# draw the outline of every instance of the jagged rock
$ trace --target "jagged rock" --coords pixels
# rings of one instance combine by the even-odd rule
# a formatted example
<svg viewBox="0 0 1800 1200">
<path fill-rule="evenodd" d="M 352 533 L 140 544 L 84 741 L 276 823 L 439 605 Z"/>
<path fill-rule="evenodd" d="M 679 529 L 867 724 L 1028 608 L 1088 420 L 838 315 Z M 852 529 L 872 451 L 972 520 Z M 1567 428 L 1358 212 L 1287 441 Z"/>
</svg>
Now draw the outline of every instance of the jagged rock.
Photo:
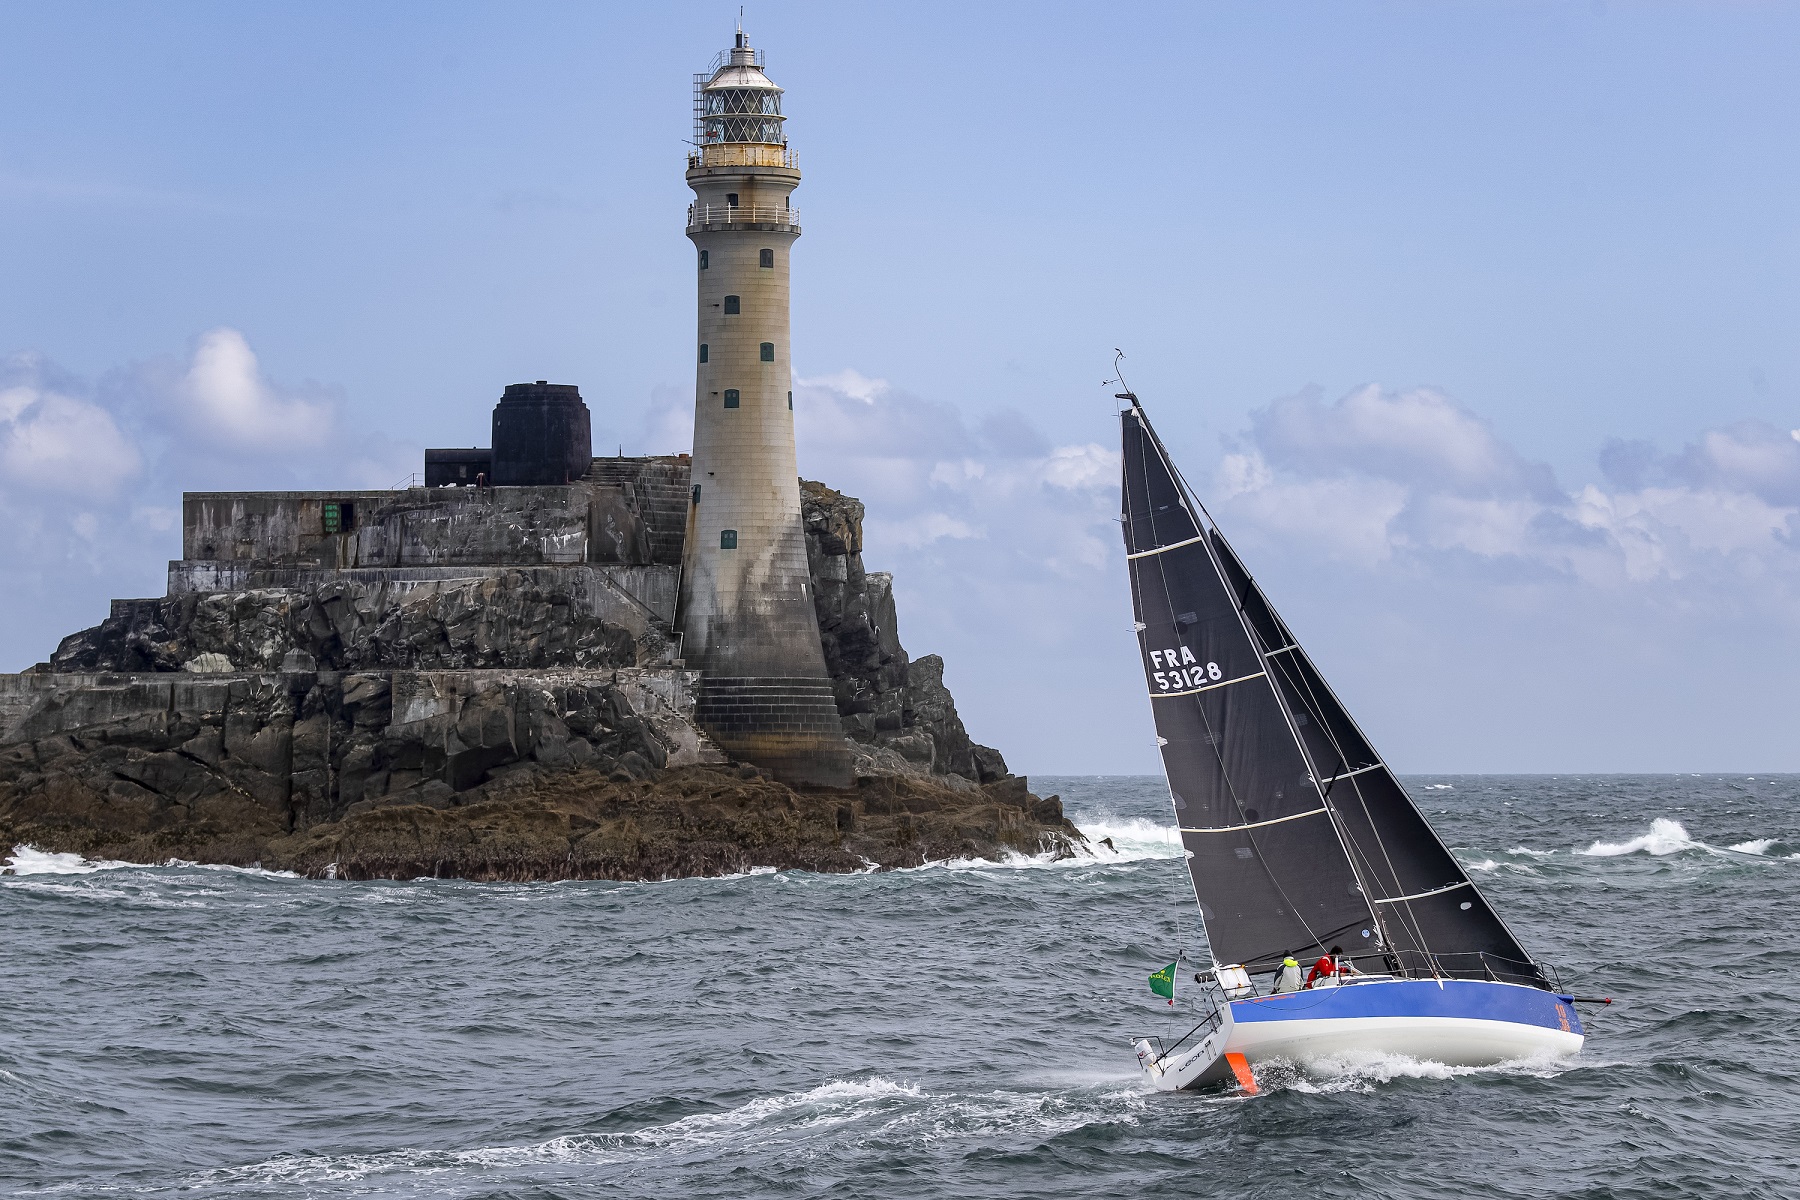
<svg viewBox="0 0 1800 1200">
<path fill-rule="evenodd" d="M 340 579 L 303 589 L 270 589 L 175 596 L 115 603 L 113 614 L 99 625 L 64 638 L 50 662 L 57 672 L 189 670 L 199 672 L 301 670 L 532 668 L 562 667 L 597 668 L 639 665 L 640 645 L 629 631 L 581 611 L 565 593 L 541 585 L 525 572 L 413 585 Z"/>
<path fill-rule="evenodd" d="M 54 821 L 57 812 L 92 812 L 110 796 L 150 805 L 163 825 L 193 824 L 195 801 L 227 793 L 266 813 L 283 829 L 298 829 L 398 803 L 448 804 L 514 765 L 622 770 L 632 781 L 649 777 L 668 760 L 669 748 L 618 687 L 596 682 L 546 685 L 539 679 L 464 677 L 470 684 L 439 699 L 439 712 L 392 724 L 392 676 L 366 674 L 266 676 L 231 682 L 223 708 L 212 711 L 145 711 L 102 722 L 34 730 L 28 723 L 13 731 L 0 761 L 0 813 L 14 820 Z"/>
<path fill-rule="evenodd" d="M 954 775 L 980 785 L 1008 775 L 1004 759 L 997 750 L 972 743 L 943 682 L 944 660 L 933 654 L 911 661 L 899 641 L 891 575 L 866 571 L 861 557 L 864 508 L 860 501 L 814 481 L 801 480 L 802 504 L 821 640 L 847 736 L 857 743 L 881 746 L 938 776 Z"/>
</svg>

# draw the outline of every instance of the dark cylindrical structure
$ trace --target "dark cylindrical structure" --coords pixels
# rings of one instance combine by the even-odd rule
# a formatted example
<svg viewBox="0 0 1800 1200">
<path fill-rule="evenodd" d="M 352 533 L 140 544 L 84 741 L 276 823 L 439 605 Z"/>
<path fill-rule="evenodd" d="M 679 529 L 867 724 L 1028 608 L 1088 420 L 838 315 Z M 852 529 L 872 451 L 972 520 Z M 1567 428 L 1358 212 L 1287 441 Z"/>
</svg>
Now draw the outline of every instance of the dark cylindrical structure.
<svg viewBox="0 0 1800 1200">
<path fill-rule="evenodd" d="M 541 382 L 509 385 L 494 410 L 492 424 L 492 484 L 500 486 L 533 486 L 565 484 L 586 476 L 592 462 L 590 415 L 576 386 Z"/>
</svg>

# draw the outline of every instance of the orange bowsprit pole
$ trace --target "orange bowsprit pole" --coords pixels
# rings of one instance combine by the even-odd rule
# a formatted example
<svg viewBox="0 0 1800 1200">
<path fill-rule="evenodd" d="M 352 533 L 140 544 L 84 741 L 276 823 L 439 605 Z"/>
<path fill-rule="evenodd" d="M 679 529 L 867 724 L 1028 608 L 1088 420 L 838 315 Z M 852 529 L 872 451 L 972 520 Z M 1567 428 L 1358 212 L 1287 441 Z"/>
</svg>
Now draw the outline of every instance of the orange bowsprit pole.
<svg viewBox="0 0 1800 1200">
<path fill-rule="evenodd" d="M 1227 1062 L 1231 1067 L 1240 1088 L 1247 1095 L 1259 1095 L 1259 1089 L 1250 1066 L 1243 1054 L 1236 1052 L 1229 1052 L 1225 1056 Z"/>
</svg>

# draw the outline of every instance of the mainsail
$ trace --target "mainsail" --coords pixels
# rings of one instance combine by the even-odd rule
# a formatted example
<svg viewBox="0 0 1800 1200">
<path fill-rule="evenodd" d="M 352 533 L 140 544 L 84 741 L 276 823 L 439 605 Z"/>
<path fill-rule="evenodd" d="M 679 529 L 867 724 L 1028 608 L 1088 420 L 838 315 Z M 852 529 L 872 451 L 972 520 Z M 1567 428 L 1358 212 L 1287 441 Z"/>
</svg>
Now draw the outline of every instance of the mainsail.
<svg viewBox="0 0 1800 1200">
<path fill-rule="evenodd" d="M 1339 943 L 1367 969 L 1544 984 L 1542 974 L 1439 839 L 1307 657 L 1203 508 L 1191 499 L 1135 396 L 1122 415 L 1124 476 L 1122 521 L 1140 643 L 1165 767 L 1194 887 L 1216 961 L 1266 967 L 1288 954 L 1311 955 Z"/>
</svg>

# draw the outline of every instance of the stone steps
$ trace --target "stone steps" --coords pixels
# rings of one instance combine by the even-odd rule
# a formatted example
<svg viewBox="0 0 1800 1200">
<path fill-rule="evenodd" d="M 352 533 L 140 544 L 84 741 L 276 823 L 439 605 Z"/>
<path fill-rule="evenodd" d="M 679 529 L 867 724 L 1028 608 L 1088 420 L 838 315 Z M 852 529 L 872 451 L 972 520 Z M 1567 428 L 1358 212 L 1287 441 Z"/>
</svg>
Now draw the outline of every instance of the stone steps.
<svg viewBox="0 0 1800 1200">
<path fill-rule="evenodd" d="M 587 478 L 590 482 L 615 485 L 630 484 L 639 510 L 649 531 L 653 563 L 679 566 L 682 557 L 691 495 L 689 463 L 672 457 L 652 458 L 594 458 Z"/>
</svg>

